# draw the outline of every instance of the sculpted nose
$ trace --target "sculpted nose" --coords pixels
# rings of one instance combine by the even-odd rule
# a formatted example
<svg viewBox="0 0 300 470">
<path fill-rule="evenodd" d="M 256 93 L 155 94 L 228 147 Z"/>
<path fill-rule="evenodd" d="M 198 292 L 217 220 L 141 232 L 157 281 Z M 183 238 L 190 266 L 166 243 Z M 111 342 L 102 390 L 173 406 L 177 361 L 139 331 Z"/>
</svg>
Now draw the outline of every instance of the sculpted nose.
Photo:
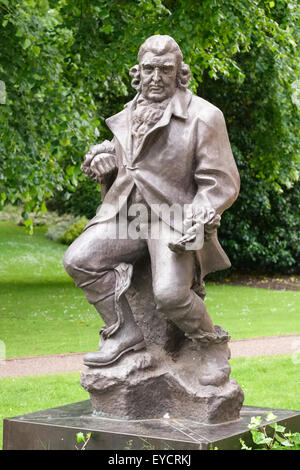
<svg viewBox="0 0 300 470">
<path fill-rule="evenodd" d="M 158 82 L 159 81 L 161 77 L 160 76 L 160 72 L 158 68 L 155 68 L 153 76 L 153 80 L 154 82 Z"/>
</svg>

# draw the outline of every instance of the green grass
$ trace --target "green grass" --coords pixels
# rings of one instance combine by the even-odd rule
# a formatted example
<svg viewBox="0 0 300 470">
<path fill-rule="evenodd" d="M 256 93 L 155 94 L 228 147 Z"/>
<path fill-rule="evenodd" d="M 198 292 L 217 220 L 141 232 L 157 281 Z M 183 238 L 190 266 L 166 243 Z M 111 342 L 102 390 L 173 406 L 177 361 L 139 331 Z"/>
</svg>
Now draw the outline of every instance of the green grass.
<svg viewBox="0 0 300 470">
<path fill-rule="evenodd" d="M 278 291 L 259 288 L 222 285 L 207 285 L 207 292 L 206 303 L 208 311 L 211 315 L 215 324 L 219 324 L 230 333 L 232 339 L 237 339 L 266 336 L 271 336 L 291 334 L 300 334 L 300 292 L 294 291 Z"/>
<path fill-rule="evenodd" d="M 23 228 L 8 223 L 0 222 L 0 339 L 6 344 L 6 357 L 12 357 L 86 351 L 97 349 L 98 338 L 98 331 L 103 323 L 92 306 L 88 304 L 81 290 L 76 288 L 70 277 L 66 274 L 62 263 L 62 259 L 66 246 L 47 239 L 44 235 L 45 228 L 36 228 L 33 236 L 28 235 Z"/>
<path fill-rule="evenodd" d="M 89 351 L 97 349 L 98 339 L 98 331 L 102 324 L 97 313 L 92 306 L 88 304 L 81 290 L 76 288 L 73 282 L 65 272 L 62 263 L 62 259 L 66 246 L 47 239 L 44 235 L 45 229 L 37 227 L 33 236 L 28 235 L 23 227 L 19 227 L 7 222 L 0 222 L 0 341 L 5 343 L 7 357 Z M 300 333 L 300 292 L 271 291 L 266 289 L 209 284 L 207 288 L 207 297 L 206 304 L 215 324 L 220 324 L 228 331 L 233 339 L 262 336 Z"/>
<path fill-rule="evenodd" d="M 231 376 L 237 380 L 245 392 L 245 405 L 289 409 L 300 409 L 300 364 L 293 364 L 292 356 L 285 355 L 281 356 L 271 357 L 236 358 L 231 360 L 232 372 Z M 88 399 L 88 393 L 83 390 L 79 383 L 80 373 L 71 373 L 67 374 L 49 375 L 27 377 L 5 378 L 0 379 L 0 448 L 2 448 L 2 419 L 58 406 Z"/>
<path fill-rule="evenodd" d="M 268 356 L 256 357 L 244 357 L 231 359 L 230 362 L 232 368 L 231 377 L 238 381 L 245 393 L 245 405 L 300 410 L 300 372 L 299 353 L 296 358 L 291 355 Z"/>
<path fill-rule="evenodd" d="M 80 385 L 79 381 L 80 373 L 67 373 L 69 374 L 46 375 L 26 377 L 6 378 L 0 379 L 0 448 L 2 450 L 3 418 L 18 416 L 19 415 L 42 410 L 89 399 L 89 395 Z"/>
</svg>

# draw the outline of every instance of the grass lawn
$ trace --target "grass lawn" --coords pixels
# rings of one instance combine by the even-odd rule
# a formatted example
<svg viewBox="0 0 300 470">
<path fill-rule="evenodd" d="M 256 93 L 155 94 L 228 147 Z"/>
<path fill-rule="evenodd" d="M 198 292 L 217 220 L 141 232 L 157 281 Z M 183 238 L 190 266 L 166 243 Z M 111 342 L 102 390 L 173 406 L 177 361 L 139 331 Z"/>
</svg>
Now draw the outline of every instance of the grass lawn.
<svg viewBox="0 0 300 470">
<path fill-rule="evenodd" d="M 66 273 L 62 264 L 62 258 L 67 246 L 51 241 L 44 236 L 45 228 L 36 228 L 33 236 L 28 235 L 23 228 L 9 223 L 0 222 L 0 339 L 6 344 L 6 357 L 12 357 L 86 351 L 96 349 L 99 338 L 97 333 L 102 324 L 99 316 L 92 306 L 88 304 L 81 290 L 76 288 L 73 282 Z"/>
<path fill-rule="evenodd" d="M 102 325 L 98 315 L 92 306 L 88 304 L 81 290 L 76 288 L 73 282 L 65 272 L 62 263 L 62 258 L 66 246 L 47 239 L 44 235 L 45 229 L 37 227 L 33 236 L 28 235 L 23 227 L 19 227 L 7 222 L 0 222 L 0 341 L 5 343 L 7 357 L 89 351 L 97 349 L 98 331 Z M 230 333 L 233 339 L 262 336 L 300 333 L 300 292 L 272 291 L 265 289 L 209 284 L 207 288 L 207 306 L 215 324 L 219 324 Z"/>
<path fill-rule="evenodd" d="M 265 336 L 271 336 L 291 334 L 300 334 L 300 292 L 296 291 L 271 290 L 260 288 L 235 286 L 221 285 L 207 285 L 207 291 L 206 304 L 215 324 L 219 324 L 230 333 L 232 339 L 238 339 Z"/>
<path fill-rule="evenodd" d="M 80 373 L 67 373 L 69 374 L 46 375 L 26 377 L 4 378 L 0 378 L 0 449 L 2 449 L 2 444 L 3 426 L 2 422 L 4 417 L 11 417 L 67 404 L 89 399 L 89 395 L 79 384 Z M 75 432 L 74 433 L 74 443 L 76 443 Z"/>
<path fill-rule="evenodd" d="M 245 405 L 290 409 L 300 409 L 300 364 L 293 364 L 291 356 L 285 355 L 273 357 L 266 357 L 240 358 L 231 360 L 232 372 L 231 376 L 237 380 L 245 392 Z M 71 373 L 67 374 L 49 375 L 27 377 L 5 378 L 0 379 L 0 448 L 2 448 L 2 419 L 45 409 L 88 399 L 90 395 L 82 389 L 79 383 L 80 373 Z"/>
<path fill-rule="evenodd" d="M 296 360 L 299 363 L 293 363 L 293 356 L 289 355 L 279 355 L 277 356 L 245 357 L 231 359 L 230 362 L 232 368 L 231 375 L 240 385 L 244 391 L 245 395 L 245 405 L 254 406 L 300 410 L 300 371 L 299 354 Z"/>
</svg>

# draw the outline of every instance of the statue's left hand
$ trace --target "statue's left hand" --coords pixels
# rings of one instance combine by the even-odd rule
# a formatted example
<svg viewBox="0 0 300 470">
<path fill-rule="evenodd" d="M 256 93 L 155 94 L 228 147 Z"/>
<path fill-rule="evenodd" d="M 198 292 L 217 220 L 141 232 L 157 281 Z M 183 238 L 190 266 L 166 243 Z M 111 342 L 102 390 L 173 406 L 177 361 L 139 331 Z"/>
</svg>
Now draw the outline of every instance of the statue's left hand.
<svg viewBox="0 0 300 470">
<path fill-rule="evenodd" d="M 204 225 L 204 236 L 205 240 L 209 240 L 220 226 L 221 217 L 219 214 L 215 214 L 215 215 L 209 222 Z"/>
<path fill-rule="evenodd" d="M 183 224 L 185 228 L 185 233 L 177 242 L 173 243 L 169 243 L 169 248 L 173 251 L 177 253 L 182 253 L 189 249 L 189 244 L 193 243 L 200 234 L 204 227 L 204 240 L 206 241 L 210 239 L 220 225 L 221 216 L 215 212 L 213 208 L 206 207 L 196 208 L 191 205 L 186 214 Z"/>
<path fill-rule="evenodd" d="M 102 143 L 92 146 L 87 154 L 85 155 L 84 160 L 81 166 L 82 171 L 90 178 L 98 181 L 103 176 L 117 168 L 116 167 L 115 150 L 113 143 L 107 140 Z"/>
<path fill-rule="evenodd" d="M 220 215 L 216 213 L 215 209 L 211 207 L 200 207 L 198 208 L 192 207 L 190 211 L 188 212 L 186 220 L 184 221 L 184 225 L 193 228 L 194 224 L 200 224 L 204 225 L 204 239 L 209 240 L 213 235 L 220 225 L 221 217 Z"/>
</svg>

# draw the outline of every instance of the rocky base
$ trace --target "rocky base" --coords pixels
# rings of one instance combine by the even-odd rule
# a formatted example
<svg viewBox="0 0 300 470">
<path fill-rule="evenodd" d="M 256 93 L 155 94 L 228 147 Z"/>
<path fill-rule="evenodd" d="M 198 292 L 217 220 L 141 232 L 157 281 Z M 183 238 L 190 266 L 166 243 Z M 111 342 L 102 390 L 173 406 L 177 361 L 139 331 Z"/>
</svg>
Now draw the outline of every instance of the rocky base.
<svg viewBox="0 0 300 470">
<path fill-rule="evenodd" d="M 152 419 L 166 416 L 189 419 L 208 424 L 224 423 L 238 419 L 244 396 L 240 387 L 230 376 L 228 337 L 220 343 L 193 342 L 185 337 L 184 333 L 174 324 L 166 319 L 162 313 L 156 310 L 152 288 L 152 279 L 149 257 L 134 265 L 132 284 L 126 295 L 133 312 L 136 321 L 143 333 L 147 349 L 137 352 L 129 352 L 112 364 L 96 368 L 86 367 L 81 377 L 81 385 L 89 392 L 92 406 L 99 415 L 124 419 Z M 215 327 L 222 338 L 225 332 L 219 327 Z"/>
<path fill-rule="evenodd" d="M 238 419 L 244 396 L 243 392 L 235 380 L 229 378 L 230 372 L 230 367 L 228 363 L 229 352 L 228 343 L 205 346 L 186 340 L 176 355 L 171 355 L 156 345 L 148 346 L 147 350 L 129 353 L 114 364 L 107 367 L 95 368 L 86 367 L 81 377 L 81 385 L 89 392 L 93 409 L 102 416 L 127 419 L 151 419 L 165 417 L 184 418 L 210 424 L 224 423 Z"/>
</svg>

